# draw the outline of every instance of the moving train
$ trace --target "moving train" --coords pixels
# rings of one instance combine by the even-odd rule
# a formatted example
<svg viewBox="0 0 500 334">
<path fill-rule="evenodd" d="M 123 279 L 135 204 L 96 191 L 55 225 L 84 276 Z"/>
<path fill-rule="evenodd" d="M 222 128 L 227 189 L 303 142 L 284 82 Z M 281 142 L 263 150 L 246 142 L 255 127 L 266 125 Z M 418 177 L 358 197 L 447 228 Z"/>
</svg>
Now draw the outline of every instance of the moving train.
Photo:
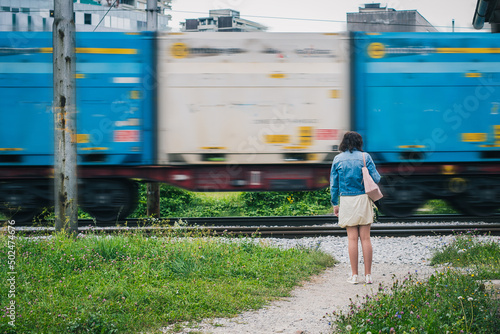
<svg viewBox="0 0 500 334">
<path fill-rule="evenodd" d="M 74 137 L 78 150 L 79 206 L 98 220 L 122 219 L 134 210 L 137 200 L 137 182 L 162 182 L 195 191 L 291 191 L 320 189 L 328 186 L 330 166 L 345 131 L 355 130 L 364 137 L 364 149 L 372 155 L 383 177 L 381 185 L 385 196 L 378 205 L 387 216 L 408 216 L 429 198 L 443 198 L 465 214 L 490 216 L 500 208 L 500 35 L 480 33 L 227 33 L 146 33 L 76 33 L 77 133 Z M 43 32 L 0 32 L 0 211 L 18 220 L 29 220 L 53 202 L 54 121 L 53 116 L 52 34 Z"/>
</svg>

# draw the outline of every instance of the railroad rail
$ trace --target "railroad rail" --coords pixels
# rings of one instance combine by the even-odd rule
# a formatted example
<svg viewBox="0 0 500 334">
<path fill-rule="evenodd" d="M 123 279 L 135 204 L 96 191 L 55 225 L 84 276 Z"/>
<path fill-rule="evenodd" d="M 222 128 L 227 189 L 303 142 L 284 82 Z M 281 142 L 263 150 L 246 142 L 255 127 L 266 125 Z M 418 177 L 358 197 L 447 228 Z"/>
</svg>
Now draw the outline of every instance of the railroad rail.
<svg viewBox="0 0 500 334">
<path fill-rule="evenodd" d="M 131 227 L 155 224 L 173 224 L 180 221 L 184 224 L 198 226 L 304 226 L 330 224 L 337 224 L 337 217 L 330 215 L 317 215 L 313 216 L 287 216 L 225 217 L 171 217 L 154 219 L 152 218 L 131 218 L 122 221 L 106 222 L 102 222 L 91 219 L 79 219 L 79 226 L 86 226 L 90 225 L 101 226 L 127 226 Z M 437 214 L 433 215 L 417 215 L 401 218 L 394 217 L 378 216 L 377 223 L 426 223 L 445 222 L 450 223 L 457 222 L 461 223 L 466 222 L 500 222 L 500 214 L 486 217 L 468 216 L 452 214 Z M 54 222 L 50 220 L 37 223 L 41 226 L 52 226 Z M 34 223 L 17 223 L 16 226 L 32 226 Z M 6 220 L 0 220 L 2 226 Z"/>
<path fill-rule="evenodd" d="M 297 217 L 234 217 L 200 218 L 141 219 L 131 219 L 121 222 L 101 224 L 92 220 L 80 220 L 79 224 L 81 233 L 119 233 L 125 231 L 131 231 L 140 230 L 144 233 L 153 233 L 160 230 L 173 230 L 177 232 L 192 232 L 205 233 L 213 235 L 252 236 L 284 238 L 318 237 L 323 236 L 346 236 L 346 231 L 337 225 L 337 218 L 333 216 L 301 216 Z M 475 231 L 480 234 L 500 235 L 500 216 L 484 218 L 449 215 L 434 215 L 430 216 L 416 216 L 402 219 L 398 218 L 380 217 L 377 222 L 372 225 L 372 236 L 396 236 L 401 237 L 415 235 L 421 236 L 434 235 L 448 235 L 456 233 L 465 233 L 469 231 Z M 44 227 L 25 227 L 17 231 L 22 234 L 35 235 L 53 233 L 53 228 L 48 221 Z"/>
</svg>

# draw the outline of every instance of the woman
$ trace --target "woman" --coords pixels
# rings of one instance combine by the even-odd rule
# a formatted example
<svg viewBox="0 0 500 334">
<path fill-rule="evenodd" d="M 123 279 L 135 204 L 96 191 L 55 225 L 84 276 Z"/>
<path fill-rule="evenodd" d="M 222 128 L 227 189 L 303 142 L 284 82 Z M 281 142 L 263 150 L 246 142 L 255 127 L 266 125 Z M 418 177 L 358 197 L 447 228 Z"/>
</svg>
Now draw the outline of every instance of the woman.
<svg viewBox="0 0 500 334">
<path fill-rule="evenodd" d="M 336 156 L 333 161 L 330 178 L 331 194 L 331 201 L 334 208 L 334 214 L 339 217 L 339 226 L 347 229 L 348 241 L 348 249 L 352 273 L 348 280 L 349 283 L 358 284 L 358 237 L 361 241 L 364 263 L 365 283 L 369 284 L 373 283 L 371 275 L 372 256 L 373 252 L 370 237 L 370 228 L 373 221 L 373 203 L 364 190 L 362 171 L 365 162 L 371 176 L 377 184 L 380 180 L 380 176 L 370 155 L 362 152 L 363 141 L 361 135 L 352 131 L 345 134 L 339 148 L 342 153 Z"/>
</svg>

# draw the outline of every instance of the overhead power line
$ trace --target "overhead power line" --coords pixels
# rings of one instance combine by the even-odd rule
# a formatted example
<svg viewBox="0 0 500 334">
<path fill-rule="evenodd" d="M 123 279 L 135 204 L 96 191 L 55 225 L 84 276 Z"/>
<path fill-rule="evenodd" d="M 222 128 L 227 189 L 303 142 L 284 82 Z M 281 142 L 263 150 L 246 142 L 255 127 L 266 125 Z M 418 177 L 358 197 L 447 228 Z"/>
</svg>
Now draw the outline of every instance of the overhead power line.
<svg viewBox="0 0 500 334">
<path fill-rule="evenodd" d="M 93 31 L 94 33 L 97 28 L 101 23 L 109 12 L 114 6 L 116 4 L 117 0 L 115 0 L 108 10 L 105 14 L 101 19 L 94 29 Z"/>
</svg>

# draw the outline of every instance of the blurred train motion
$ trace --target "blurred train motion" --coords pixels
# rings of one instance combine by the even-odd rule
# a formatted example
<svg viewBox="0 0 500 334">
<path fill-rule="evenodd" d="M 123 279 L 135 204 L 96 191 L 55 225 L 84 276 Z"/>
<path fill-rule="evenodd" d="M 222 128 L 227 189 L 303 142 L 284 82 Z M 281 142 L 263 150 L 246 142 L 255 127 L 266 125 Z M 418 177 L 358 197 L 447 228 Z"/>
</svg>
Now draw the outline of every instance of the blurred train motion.
<svg viewBox="0 0 500 334">
<path fill-rule="evenodd" d="M 383 177 L 382 185 L 385 196 L 379 206 L 386 215 L 406 216 L 430 198 L 444 198 L 465 214 L 490 215 L 500 208 L 500 36 L 481 33 L 371 33 L 336 34 L 303 33 L 77 33 L 77 134 L 80 207 L 99 220 L 122 219 L 134 210 L 137 200 L 137 181 L 163 182 L 194 191 L 251 191 L 320 189 L 328 186 L 330 166 L 344 132 L 352 129 L 362 134 L 366 151 L 371 153 Z M 0 211 L 18 220 L 30 220 L 53 201 L 53 160 L 54 148 L 52 98 L 52 37 L 51 33 L 1 32 L 0 38 Z"/>
</svg>

